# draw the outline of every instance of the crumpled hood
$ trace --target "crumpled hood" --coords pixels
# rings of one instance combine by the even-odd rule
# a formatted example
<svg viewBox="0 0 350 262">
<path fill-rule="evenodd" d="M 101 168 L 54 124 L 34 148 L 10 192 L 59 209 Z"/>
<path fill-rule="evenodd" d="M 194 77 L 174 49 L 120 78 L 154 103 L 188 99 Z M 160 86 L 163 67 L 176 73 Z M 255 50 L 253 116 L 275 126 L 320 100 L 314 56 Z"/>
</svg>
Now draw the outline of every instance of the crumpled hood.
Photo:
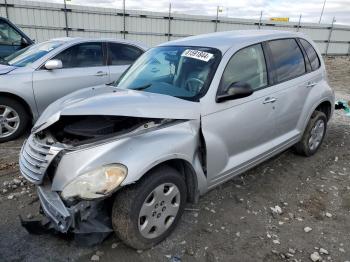
<svg viewBox="0 0 350 262">
<path fill-rule="evenodd" d="M 153 118 L 178 119 L 200 119 L 200 107 L 199 103 L 184 100 L 166 95 L 152 93 L 141 91 L 122 89 L 118 89 L 112 86 L 103 85 L 80 90 L 64 97 L 51 104 L 43 113 L 36 123 L 33 128 L 33 132 L 38 132 L 58 121 L 61 115 L 99 115 L 122 116 Z"/>
<path fill-rule="evenodd" d="M 3 75 L 8 73 L 16 69 L 17 67 L 6 65 L 4 65 L 0 64 L 0 75 Z"/>
</svg>

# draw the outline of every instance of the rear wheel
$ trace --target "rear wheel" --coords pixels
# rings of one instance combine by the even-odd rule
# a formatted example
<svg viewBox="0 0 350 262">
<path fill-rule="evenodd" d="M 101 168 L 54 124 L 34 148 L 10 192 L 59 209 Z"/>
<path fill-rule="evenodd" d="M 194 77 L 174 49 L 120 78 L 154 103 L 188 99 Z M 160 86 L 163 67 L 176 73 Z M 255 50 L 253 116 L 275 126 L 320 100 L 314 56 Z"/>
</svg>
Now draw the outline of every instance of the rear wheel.
<svg viewBox="0 0 350 262">
<path fill-rule="evenodd" d="M 175 228 L 183 212 L 186 201 L 186 185 L 181 175 L 174 169 L 168 166 L 164 166 L 154 170 L 136 184 L 118 193 L 115 198 L 112 213 L 112 222 L 114 230 L 118 237 L 129 246 L 138 249 L 145 249 L 150 248 L 166 238 Z"/>
<path fill-rule="evenodd" d="M 25 110 L 21 103 L 13 99 L 5 97 L 1 97 L 0 100 L 0 142 L 6 142 L 14 139 L 21 135 L 25 130 L 28 125 L 29 119 L 28 113 Z"/>
<path fill-rule="evenodd" d="M 321 145 L 325 136 L 327 127 L 327 118 L 324 113 L 319 111 L 315 111 L 312 116 L 305 130 L 301 141 L 294 146 L 296 152 L 301 155 L 308 156 L 315 154 Z"/>
</svg>

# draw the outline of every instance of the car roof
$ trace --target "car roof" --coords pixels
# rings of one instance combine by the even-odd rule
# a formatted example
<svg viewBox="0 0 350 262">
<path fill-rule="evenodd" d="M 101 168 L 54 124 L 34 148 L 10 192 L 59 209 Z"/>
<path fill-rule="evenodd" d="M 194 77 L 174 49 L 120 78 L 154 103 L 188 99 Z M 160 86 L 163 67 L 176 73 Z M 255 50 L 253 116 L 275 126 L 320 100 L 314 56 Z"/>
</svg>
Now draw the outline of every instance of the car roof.
<svg viewBox="0 0 350 262">
<path fill-rule="evenodd" d="M 171 46 L 175 45 L 188 46 L 195 46 L 210 47 L 219 49 L 223 54 L 229 49 L 237 45 L 241 46 L 243 44 L 248 45 L 273 39 L 295 37 L 304 37 L 304 34 L 293 32 L 288 31 L 270 30 L 234 30 L 236 31 L 231 31 L 212 33 L 194 36 L 184 38 L 164 43 L 159 46 Z"/>
<path fill-rule="evenodd" d="M 78 43 L 95 41 L 108 42 L 113 42 L 117 43 L 128 44 L 136 46 L 144 50 L 150 49 L 144 44 L 136 41 L 125 40 L 125 39 L 104 38 L 95 38 L 75 37 L 61 37 L 59 38 L 50 39 L 49 41 L 60 41 L 70 43 Z"/>
</svg>

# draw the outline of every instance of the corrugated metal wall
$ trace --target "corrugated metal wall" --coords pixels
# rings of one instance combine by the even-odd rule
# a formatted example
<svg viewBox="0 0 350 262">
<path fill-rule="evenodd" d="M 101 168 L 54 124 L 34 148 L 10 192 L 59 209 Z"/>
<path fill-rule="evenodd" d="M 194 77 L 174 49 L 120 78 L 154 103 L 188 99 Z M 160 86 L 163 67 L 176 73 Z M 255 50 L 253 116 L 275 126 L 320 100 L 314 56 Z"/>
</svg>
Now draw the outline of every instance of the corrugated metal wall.
<svg viewBox="0 0 350 262">
<path fill-rule="evenodd" d="M 320 51 L 332 55 L 350 55 L 350 26 L 330 25 L 331 24 L 292 23 L 264 21 L 228 18 L 220 18 L 217 22 L 215 17 L 178 14 L 171 14 L 170 19 L 168 13 L 125 10 L 125 17 L 122 10 L 107 8 L 99 8 L 87 6 L 67 5 L 67 23 L 65 17 L 64 4 L 57 4 L 16 0 L 0 0 L 0 16 L 7 17 L 21 28 L 30 36 L 38 42 L 53 38 L 67 35 L 72 36 L 124 38 L 143 42 L 149 46 L 153 46 L 163 42 L 187 36 L 212 32 L 216 31 L 225 31 L 239 29 L 268 29 L 300 31 L 310 36 L 317 44 Z"/>
</svg>

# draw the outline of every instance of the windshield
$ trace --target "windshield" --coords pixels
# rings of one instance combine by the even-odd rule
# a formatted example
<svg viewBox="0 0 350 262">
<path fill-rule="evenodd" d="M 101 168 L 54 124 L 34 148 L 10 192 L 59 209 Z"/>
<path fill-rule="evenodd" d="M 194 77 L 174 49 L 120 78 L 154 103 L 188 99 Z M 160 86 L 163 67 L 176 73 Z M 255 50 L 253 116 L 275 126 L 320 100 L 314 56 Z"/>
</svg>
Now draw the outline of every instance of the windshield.
<svg viewBox="0 0 350 262">
<path fill-rule="evenodd" d="M 218 65 L 221 59 L 221 53 L 218 49 L 202 47 L 168 46 L 152 48 L 141 56 L 129 69 L 114 85 L 120 88 L 139 90 L 155 93 L 164 94 L 192 101 L 197 101 L 206 93 Z"/>
<path fill-rule="evenodd" d="M 38 44 L 37 44 L 30 46 L 18 51 L 11 55 L 3 59 L 3 63 L 10 65 L 19 67 L 23 67 L 28 65 L 36 61 L 48 53 L 60 46 L 65 42 L 62 41 L 48 41 L 50 42 L 45 42 Z"/>
</svg>

